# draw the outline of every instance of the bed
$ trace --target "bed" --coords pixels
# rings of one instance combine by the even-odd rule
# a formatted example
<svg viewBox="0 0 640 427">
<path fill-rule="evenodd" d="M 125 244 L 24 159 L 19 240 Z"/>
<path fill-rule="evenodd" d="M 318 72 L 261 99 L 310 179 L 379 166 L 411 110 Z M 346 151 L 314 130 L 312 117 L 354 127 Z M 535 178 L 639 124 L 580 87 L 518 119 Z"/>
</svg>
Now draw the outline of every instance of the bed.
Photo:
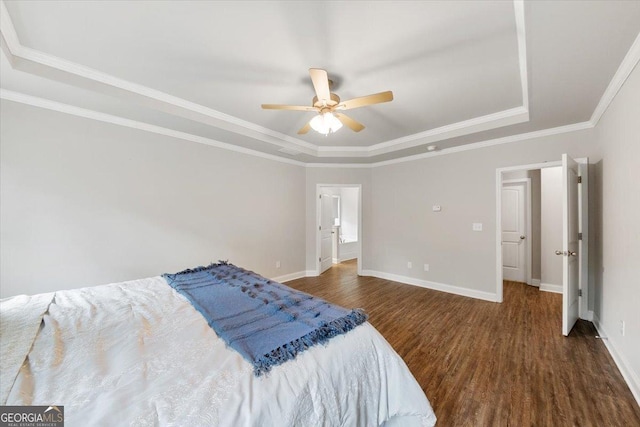
<svg viewBox="0 0 640 427">
<path fill-rule="evenodd" d="M 403 361 L 376 329 L 366 322 L 320 345 L 315 345 L 262 375 L 256 375 L 254 367 L 221 339 L 188 299 L 167 284 L 166 278 L 159 277 L 31 296 L 18 296 L 0 300 L 1 359 L 0 390 L 3 405 L 63 405 L 66 425 L 195 426 L 433 426 L 436 419 L 428 400 Z"/>
</svg>

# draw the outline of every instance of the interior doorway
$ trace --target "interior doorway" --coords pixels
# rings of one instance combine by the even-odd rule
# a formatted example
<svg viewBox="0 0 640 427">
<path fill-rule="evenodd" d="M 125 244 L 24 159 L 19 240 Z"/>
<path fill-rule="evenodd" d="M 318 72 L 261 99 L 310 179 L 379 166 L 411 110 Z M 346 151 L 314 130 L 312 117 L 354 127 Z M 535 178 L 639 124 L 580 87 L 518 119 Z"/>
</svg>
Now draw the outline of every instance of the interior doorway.
<svg viewBox="0 0 640 427">
<path fill-rule="evenodd" d="M 496 205 L 497 233 L 496 239 L 497 301 L 503 302 L 503 280 L 510 280 L 539 286 L 540 290 L 561 293 L 563 300 L 563 334 L 568 335 L 577 318 L 589 319 L 588 296 L 588 158 L 575 161 L 565 154 L 560 161 L 497 169 L 496 184 Z"/>
<path fill-rule="evenodd" d="M 361 184 L 317 184 L 316 197 L 317 206 L 316 213 L 316 222 L 317 226 L 316 237 L 316 270 L 318 275 L 329 269 L 334 265 L 349 260 L 356 260 L 358 275 L 362 274 L 361 256 L 362 252 L 362 217 Z"/>
</svg>

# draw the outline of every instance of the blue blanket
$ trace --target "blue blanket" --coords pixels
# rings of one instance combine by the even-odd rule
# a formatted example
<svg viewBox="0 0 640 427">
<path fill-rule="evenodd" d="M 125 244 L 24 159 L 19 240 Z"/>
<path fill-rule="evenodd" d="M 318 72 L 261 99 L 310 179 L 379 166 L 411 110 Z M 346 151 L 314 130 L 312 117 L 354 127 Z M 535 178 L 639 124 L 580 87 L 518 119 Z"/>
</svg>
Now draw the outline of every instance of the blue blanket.
<svg viewBox="0 0 640 427">
<path fill-rule="evenodd" d="M 318 343 L 324 343 L 330 338 L 345 333 L 366 321 L 368 316 L 360 309 L 350 311 L 308 294 L 293 289 L 226 262 L 185 270 L 175 274 L 162 275 L 174 289 L 186 297 L 203 316 L 219 337 L 251 363 L 257 376 L 269 371 L 271 367 L 295 358 L 297 354 Z"/>
</svg>

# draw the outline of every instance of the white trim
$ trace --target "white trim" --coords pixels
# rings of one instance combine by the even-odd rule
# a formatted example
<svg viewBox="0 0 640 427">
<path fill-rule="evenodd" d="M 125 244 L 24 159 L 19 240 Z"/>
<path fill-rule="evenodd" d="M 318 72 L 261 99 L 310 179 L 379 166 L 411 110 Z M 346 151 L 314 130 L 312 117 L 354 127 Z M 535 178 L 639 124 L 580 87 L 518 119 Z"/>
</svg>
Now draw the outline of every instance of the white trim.
<svg viewBox="0 0 640 427">
<path fill-rule="evenodd" d="M 242 147 L 235 145 L 166 128 L 78 107 L 5 89 L 0 89 L 0 98 L 16 102 L 91 119 L 133 128 L 140 130 L 174 137 L 256 156 L 281 162 L 312 168 L 336 168 L 340 169 L 351 168 L 365 169 L 384 166 L 418 160 L 425 158 L 456 153 L 531 139 L 592 128 L 591 122 L 585 122 L 505 137 L 463 145 L 417 155 L 373 163 L 307 163 Z M 517 166 L 512 170 L 518 170 Z"/>
<path fill-rule="evenodd" d="M 388 273 L 371 270 L 363 270 L 362 275 L 374 277 L 401 283 L 448 293 L 487 301 L 496 302 L 496 295 L 491 293 L 445 284 L 419 279 Z"/>
<path fill-rule="evenodd" d="M 623 85 L 633 70 L 640 61 L 640 33 L 639 33 L 624 58 L 602 96 L 591 117 L 590 121 L 594 126 L 597 125 L 600 119 L 611 103 L 620 89 Z"/>
<path fill-rule="evenodd" d="M 584 319 L 582 320 L 591 321 L 589 322 L 594 322 L 594 318 L 595 314 L 594 311 L 590 310 L 588 310 L 586 315 Z"/>
<path fill-rule="evenodd" d="M 457 146 L 436 151 L 419 154 L 396 159 L 372 163 L 371 167 L 377 167 L 417 160 L 425 158 L 456 153 L 515 142 L 576 131 L 593 128 L 592 122 L 581 122 L 573 124 L 519 134 Z"/>
<path fill-rule="evenodd" d="M 443 126 L 392 140 L 376 144 L 366 147 L 356 147 L 361 150 L 350 149 L 348 155 L 352 156 L 360 154 L 369 157 L 375 156 L 430 143 L 483 131 L 514 124 L 525 122 L 529 120 L 529 112 L 523 107 L 518 107 Z M 336 156 L 337 154 L 346 155 L 342 153 L 344 147 L 326 146 L 320 146 L 318 149 L 318 157 L 327 157 Z"/>
<path fill-rule="evenodd" d="M 540 291 L 542 291 L 561 294 L 563 293 L 563 287 L 562 285 L 548 284 L 544 283 L 540 283 L 539 288 Z"/>
<path fill-rule="evenodd" d="M 306 271 L 300 271 L 292 273 L 291 273 L 271 278 L 271 280 L 276 282 L 283 283 L 289 281 L 294 280 L 308 276 Z"/>
<path fill-rule="evenodd" d="M 624 355 L 615 348 L 614 341 L 609 337 L 612 337 L 604 327 L 596 313 L 593 313 L 593 323 L 597 330 L 599 336 L 607 338 L 601 340 L 609 352 L 632 393 L 637 403 L 640 405 L 640 380 L 637 375 L 631 367 Z"/>
<path fill-rule="evenodd" d="M 540 279 L 534 278 L 532 278 L 531 283 L 532 287 L 533 286 L 539 287 L 541 282 Z"/>
<path fill-rule="evenodd" d="M 340 169 L 349 168 L 363 168 L 367 169 L 372 167 L 372 164 L 368 163 L 361 163 L 363 164 L 358 163 L 354 164 L 340 163 L 307 163 L 304 165 L 308 168 L 342 168 Z"/>
<path fill-rule="evenodd" d="M 134 129 L 139 130 L 206 145 L 276 161 L 299 166 L 305 166 L 305 163 L 298 161 L 227 143 L 208 138 L 133 120 L 128 119 L 53 101 L 24 94 L 0 88 L 0 99 L 6 100 L 58 112 Z"/>
<path fill-rule="evenodd" d="M 14 50 L 16 46 L 20 46 L 20 42 L 5 4 L 3 0 L 0 3 L 0 33 L 3 40 L 2 47 L 6 49 L 7 57 L 13 67 L 13 62 Z"/>
<path fill-rule="evenodd" d="M 523 107 L 528 111 L 529 107 L 528 84 L 528 79 L 526 41 L 525 21 L 524 4 L 524 0 L 514 0 L 514 7 L 516 27 L 518 45 L 519 65 L 520 76 L 521 80 L 522 100 Z"/>
</svg>

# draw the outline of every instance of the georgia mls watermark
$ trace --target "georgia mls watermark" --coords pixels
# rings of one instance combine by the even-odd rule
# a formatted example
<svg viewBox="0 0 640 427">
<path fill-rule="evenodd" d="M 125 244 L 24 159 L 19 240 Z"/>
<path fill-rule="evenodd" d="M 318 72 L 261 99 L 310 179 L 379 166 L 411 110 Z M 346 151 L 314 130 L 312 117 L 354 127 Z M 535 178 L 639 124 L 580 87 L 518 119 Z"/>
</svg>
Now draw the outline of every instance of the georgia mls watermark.
<svg viewBox="0 0 640 427">
<path fill-rule="evenodd" d="M 64 406 L 0 406 L 0 427 L 64 427 Z"/>
</svg>

